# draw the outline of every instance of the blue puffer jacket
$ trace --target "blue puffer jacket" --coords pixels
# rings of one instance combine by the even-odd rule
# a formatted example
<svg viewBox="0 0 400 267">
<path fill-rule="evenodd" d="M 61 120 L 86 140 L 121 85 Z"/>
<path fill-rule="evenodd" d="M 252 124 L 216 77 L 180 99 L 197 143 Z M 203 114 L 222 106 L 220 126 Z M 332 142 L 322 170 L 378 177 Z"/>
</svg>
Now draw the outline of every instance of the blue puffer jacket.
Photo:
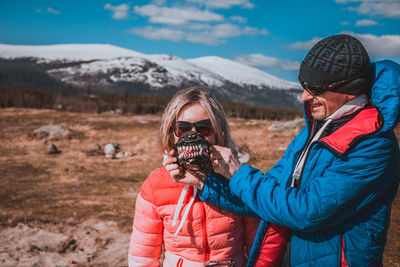
<svg viewBox="0 0 400 267">
<path fill-rule="evenodd" d="M 400 156 L 399 145 L 393 130 L 400 118 L 400 65 L 387 60 L 374 63 L 375 81 L 370 93 L 373 107 L 366 108 L 338 130 L 312 144 L 303 172 L 300 189 L 290 187 L 292 172 L 309 136 L 310 128 L 310 120 L 306 114 L 307 125 L 296 137 L 288 147 L 282 159 L 270 170 L 265 174 L 249 165 L 242 165 L 229 182 L 216 175 L 208 177 L 201 195 L 201 199 L 244 215 L 257 215 L 263 219 L 256 237 L 247 266 L 253 266 L 260 254 L 260 247 L 270 222 L 289 227 L 293 230 L 290 242 L 290 266 L 341 266 L 345 261 L 350 266 L 381 266 L 383 252 L 390 220 L 391 204 L 398 190 L 400 178 Z"/>
</svg>

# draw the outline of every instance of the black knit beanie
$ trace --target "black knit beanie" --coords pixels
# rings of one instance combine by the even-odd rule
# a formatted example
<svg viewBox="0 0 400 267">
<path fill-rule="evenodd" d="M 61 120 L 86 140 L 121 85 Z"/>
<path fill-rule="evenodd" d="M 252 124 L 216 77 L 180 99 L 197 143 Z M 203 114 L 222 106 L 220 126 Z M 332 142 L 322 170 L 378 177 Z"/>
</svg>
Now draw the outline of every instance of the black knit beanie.
<svg viewBox="0 0 400 267">
<path fill-rule="evenodd" d="M 343 34 L 328 37 L 320 41 L 312 47 L 302 62 L 300 67 L 299 76 L 299 80 L 303 81 L 311 85 L 326 87 L 334 83 L 359 77 L 337 88 L 331 90 L 339 93 L 358 95 L 364 93 L 368 93 L 372 82 L 372 68 L 368 54 L 359 40 L 349 35 Z"/>
</svg>

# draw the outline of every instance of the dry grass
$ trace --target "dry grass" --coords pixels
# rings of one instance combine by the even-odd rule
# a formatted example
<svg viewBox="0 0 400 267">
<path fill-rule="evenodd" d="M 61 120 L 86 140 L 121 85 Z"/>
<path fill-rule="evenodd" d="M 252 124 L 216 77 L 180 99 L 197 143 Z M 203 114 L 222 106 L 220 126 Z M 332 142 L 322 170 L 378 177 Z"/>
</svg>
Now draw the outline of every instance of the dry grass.
<svg viewBox="0 0 400 267">
<path fill-rule="evenodd" d="M 159 166 L 162 156 L 157 152 L 156 129 L 160 119 L 159 116 L 120 116 L 108 114 L 103 115 L 59 112 L 50 110 L 12 109 L 2 109 L 0 119 L 0 148 L 2 152 L 0 156 L 0 169 L 2 186 L 0 188 L 0 204 L 3 223 L 34 220 L 43 221 L 57 221 L 72 220 L 78 222 L 92 218 L 118 221 L 122 228 L 128 230 L 131 224 L 135 197 L 142 182 L 152 170 Z M 43 140 L 30 139 L 29 134 L 40 126 L 60 124 L 75 131 L 81 132 L 85 135 L 78 139 L 51 141 L 63 152 L 55 155 L 46 155 L 47 144 Z M 98 144 L 103 147 L 110 142 L 119 142 L 121 151 L 134 152 L 135 156 L 114 160 L 99 156 L 89 157 L 86 153 L 91 150 Z"/>
<path fill-rule="evenodd" d="M 143 181 L 153 169 L 160 167 L 162 156 L 158 151 L 156 136 L 161 117 L 157 115 L 129 116 L 106 114 L 73 113 L 50 110 L 16 109 L 0 109 L 0 183 L 0 223 L 4 226 L 12 226 L 19 222 L 33 222 L 39 225 L 45 222 L 68 222 L 79 223 L 89 219 L 115 221 L 123 232 L 130 232 L 136 196 Z M 234 138 L 238 144 L 251 154 L 250 164 L 266 172 L 283 154 L 284 150 L 296 134 L 288 132 L 277 133 L 266 130 L 272 121 L 231 119 L 230 124 Z M 42 126 L 60 124 L 81 134 L 76 139 L 52 141 L 62 152 L 55 155 L 46 155 L 47 144 L 43 141 L 28 137 L 34 130 Z M 400 199 L 399 194 L 393 204 L 392 216 L 384 258 L 384 266 L 400 266 Z M 88 156 L 86 152 L 95 149 L 97 143 L 103 147 L 110 142 L 118 142 L 122 151 L 134 152 L 134 156 L 120 159 L 108 159 L 102 156 Z M 398 127 L 395 132 L 400 136 L 400 131 Z"/>
</svg>

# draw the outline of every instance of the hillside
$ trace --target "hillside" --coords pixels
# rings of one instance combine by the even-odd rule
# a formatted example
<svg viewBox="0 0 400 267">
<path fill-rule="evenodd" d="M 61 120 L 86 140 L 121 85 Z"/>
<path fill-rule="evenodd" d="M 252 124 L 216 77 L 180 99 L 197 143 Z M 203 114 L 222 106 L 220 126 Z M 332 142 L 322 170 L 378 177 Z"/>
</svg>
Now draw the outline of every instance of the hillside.
<svg viewBox="0 0 400 267">
<path fill-rule="evenodd" d="M 215 94 L 220 101 L 235 102 L 267 107 L 279 108 L 302 109 L 300 98 L 301 90 L 297 83 L 285 81 L 260 70 L 229 59 L 217 57 L 205 57 L 189 59 L 185 59 L 170 55 L 148 55 L 131 50 L 111 45 L 97 44 L 72 44 L 37 46 L 21 46 L 0 44 L 0 85 L 41 89 L 62 94 L 95 94 L 104 93 L 154 95 L 159 96 L 171 96 L 178 90 L 189 86 L 198 85 L 207 88 Z"/>
</svg>

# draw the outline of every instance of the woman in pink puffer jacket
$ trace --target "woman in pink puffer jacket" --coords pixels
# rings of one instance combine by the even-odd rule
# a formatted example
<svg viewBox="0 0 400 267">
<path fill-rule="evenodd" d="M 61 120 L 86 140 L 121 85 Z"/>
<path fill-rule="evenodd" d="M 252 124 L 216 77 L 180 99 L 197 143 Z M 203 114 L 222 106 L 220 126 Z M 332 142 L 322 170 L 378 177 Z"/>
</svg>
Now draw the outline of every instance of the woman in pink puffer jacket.
<svg viewBox="0 0 400 267">
<path fill-rule="evenodd" d="M 163 267 L 188 266 L 192 267 L 203 266 L 244 266 L 246 259 L 246 255 L 249 251 L 256 232 L 259 220 L 255 218 L 244 218 L 203 202 L 199 200 L 197 189 L 190 186 L 175 183 L 167 169 L 163 167 L 152 172 L 143 184 L 136 201 L 134 223 L 129 248 L 129 266 L 160 266 L 161 259 Z M 160 130 L 160 137 L 161 151 L 171 151 L 180 136 L 187 131 L 196 131 L 202 134 L 211 145 L 219 145 L 235 149 L 224 112 L 220 104 L 204 89 L 193 87 L 178 92 L 169 103 L 163 115 Z M 164 255 L 162 260 L 162 252 L 164 248 Z"/>
</svg>

